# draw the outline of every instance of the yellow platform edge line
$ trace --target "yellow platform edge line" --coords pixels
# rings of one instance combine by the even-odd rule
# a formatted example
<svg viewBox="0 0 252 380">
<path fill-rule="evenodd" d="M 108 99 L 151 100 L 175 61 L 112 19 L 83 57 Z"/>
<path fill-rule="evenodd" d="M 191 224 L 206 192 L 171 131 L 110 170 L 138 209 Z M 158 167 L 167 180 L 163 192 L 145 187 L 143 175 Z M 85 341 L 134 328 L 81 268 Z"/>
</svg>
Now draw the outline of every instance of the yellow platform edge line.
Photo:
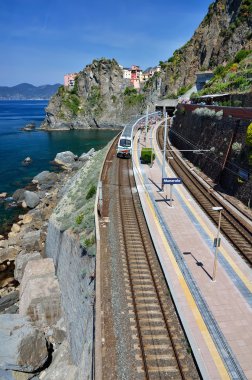
<svg viewBox="0 0 252 380">
<path fill-rule="evenodd" d="M 189 306 L 194 316 L 196 322 L 207 346 L 218 371 L 222 379 L 230 379 L 230 377 L 210 334 L 198 308 L 190 291 L 180 270 L 167 240 L 165 236 L 161 227 L 154 208 L 151 200 L 147 190 L 146 190 L 139 165 L 139 162 L 137 154 L 137 150 L 134 150 L 134 161 L 137 168 L 139 179 L 145 191 L 146 201 L 148 205 L 159 233 L 173 267 L 176 274 L 178 278 Z M 137 141 L 137 139 L 134 140 Z"/>
<path fill-rule="evenodd" d="M 221 246 L 220 246 L 218 251 L 222 253 L 222 254 L 228 262 L 229 264 L 236 273 L 241 280 L 250 292 L 252 293 L 252 284 L 251 282 L 241 270 L 229 255 L 225 249 Z M 201 218 L 194 208 L 191 206 L 185 196 L 179 188 L 177 190 L 191 212 L 202 227 L 213 241 L 215 236 L 214 236 L 205 223 Z M 157 144 L 156 139 L 153 138 L 155 147 L 155 153 L 160 163 L 162 162 L 160 150 Z M 154 131 L 152 131 L 153 135 Z"/>
</svg>

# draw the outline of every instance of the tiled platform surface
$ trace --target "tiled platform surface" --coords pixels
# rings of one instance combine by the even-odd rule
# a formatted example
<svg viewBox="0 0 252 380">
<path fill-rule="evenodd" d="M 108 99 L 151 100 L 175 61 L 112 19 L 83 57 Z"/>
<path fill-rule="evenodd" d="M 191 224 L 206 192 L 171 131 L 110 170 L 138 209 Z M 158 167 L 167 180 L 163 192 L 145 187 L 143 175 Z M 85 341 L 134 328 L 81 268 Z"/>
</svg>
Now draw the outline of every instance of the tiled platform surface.
<svg viewBox="0 0 252 380">
<path fill-rule="evenodd" d="M 145 145 L 144 138 L 144 132 L 139 134 L 135 140 L 133 159 L 135 176 L 141 200 L 150 230 L 165 274 L 190 342 L 204 379 L 252 379 L 252 271 L 223 236 L 218 256 L 218 261 L 216 281 L 212 281 L 213 264 L 214 260 L 213 240 L 216 235 L 216 228 L 206 216 L 182 185 L 173 185 L 173 208 L 164 200 L 165 194 L 158 191 L 161 181 L 161 172 L 162 154 L 159 149 L 155 138 L 156 134 L 153 127 L 152 134 L 152 141 L 156 154 L 156 158 L 152 167 L 140 164 L 139 153 L 141 146 Z M 170 168 L 166 168 L 166 176 L 175 177 Z M 151 146 L 149 136 L 147 136 L 147 146 Z"/>
</svg>

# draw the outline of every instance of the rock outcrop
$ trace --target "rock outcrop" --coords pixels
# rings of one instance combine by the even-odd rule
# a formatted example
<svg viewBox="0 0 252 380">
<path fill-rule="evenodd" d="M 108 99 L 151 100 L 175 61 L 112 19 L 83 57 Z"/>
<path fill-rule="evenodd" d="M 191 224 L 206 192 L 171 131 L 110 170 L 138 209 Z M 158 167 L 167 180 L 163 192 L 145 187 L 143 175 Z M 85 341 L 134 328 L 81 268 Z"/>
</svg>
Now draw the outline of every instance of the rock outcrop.
<svg viewBox="0 0 252 380">
<path fill-rule="evenodd" d="M 60 87 L 58 91 L 51 99 L 46 110 L 47 116 L 41 128 L 52 130 L 63 130 L 76 129 L 120 127 L 126 121 L 132 118 L 132 115 L 142 112 L 142 97 L 135 96 L 132 103 L 125 101 L 124 91 L 127 86 L 132 86 L 129 80 L 123 79 L 123 71 L 116 61 L 102 58 L 103 59 L 93 61 L 92 64 L 88 65 L 79 73 L 75 79 L 75 86 L 71 89 Z"/>
</svg>

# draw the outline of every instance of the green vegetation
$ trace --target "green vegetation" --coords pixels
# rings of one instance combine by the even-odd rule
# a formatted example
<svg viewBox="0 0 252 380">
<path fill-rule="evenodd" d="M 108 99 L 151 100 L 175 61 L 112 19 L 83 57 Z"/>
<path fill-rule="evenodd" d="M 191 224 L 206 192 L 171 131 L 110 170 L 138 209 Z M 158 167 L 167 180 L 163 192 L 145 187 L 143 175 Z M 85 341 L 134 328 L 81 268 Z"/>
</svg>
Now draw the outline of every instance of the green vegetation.
<svg viewBox="0 0 252 380">
<path fill-rule="evenodd" d="M 184 95 L 187 91 L 189 91 L 192 86 L 192 84 L 190 84 L 186 86 L 183 86 L 178 90 L 177 95 L 178 96 Z"/>
<path fill-rule="evenodd" d="M 143 103 L 145 98 L 143 94 L 138 94 L 136 89 L 132 87 L 126 87 L 124 93 L 124 101 L 125 105 L 129 107 L 134 106 L 141 106 Z"/>
<path fill-rule="evenodd" d="M 232 93 L 236 93 L 247 92 L 251 90 L 252 70 L 252 50 L 245 50 L 243 49 L 238 52 L 233 60 L 229 61 L 226 66 L 220 65 L 214 70 L 214 76 L 204 87 L 197 95 L 198 96 L 207 95 L 205 94 L 223 93 L 227 92 Z M 191 98 L 192 98 L 196 95 L 192 95 Z"/>
<path fill-rule="evenodd" d="M 82 222 L 84 217 L 84 213 L 81 213 L 76 217 L 75 222 L 76 220 L 76 224 L 80 225 Z"/>
<path fill-rule="evenodd" d="M 246 136 L 246 144 L 251 147 L 252 147 L 252 123 L 250 123 L 247 129 Z"/>
<path fill-rule="evenodd" d="M 155 154 L 153 149 L 149 148 L 142 148 L 141 153 L 141 158 L 140 158 L 142 163 L 146 163 L 147 164 L 151 163 L 151 159 L 152 161 L 153 162 L 155 158 Z"/>
<path fill-rule="evenodd" d="M 78 114 L 79 110 L 80 102 L 80 98 L 76 95 L 71 92 L 67 93 L 66 91 L 62 100 L 62 102 L 72 113 L 75 117 Z"/>
<path fill-rule="evenodd" d="M 88 191 L 86 196 L 86 200 L 88 200 L 92 198 L 96 193 L 96 186 L 94 185 L 92 185 Z"/>
<path fill-rule="evenodd" d="M 212 118 L 216 118 L 217 120 L 221 120 L 223 116 L 223 110 L 216 112 L 213 108 L 213 110 L 206 107 L 199 107 L 201 108 L 196 108 L 193 112 L 192 110 L 192 114 L 201 117 Z"/>
</svg>

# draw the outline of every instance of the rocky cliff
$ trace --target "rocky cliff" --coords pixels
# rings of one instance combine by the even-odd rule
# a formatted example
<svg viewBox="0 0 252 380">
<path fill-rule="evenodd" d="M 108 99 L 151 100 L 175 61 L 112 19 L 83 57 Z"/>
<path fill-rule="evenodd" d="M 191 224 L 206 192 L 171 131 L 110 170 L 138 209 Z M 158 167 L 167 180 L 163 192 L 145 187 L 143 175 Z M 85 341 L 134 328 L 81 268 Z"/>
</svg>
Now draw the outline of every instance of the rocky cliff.
<svg viewBox="0 0 252 380">
<path fill-rule="evenodd" d="M 207 14 L 195 32 L 192 38 L 182 47 L 174 52 L 173 56 L 165 62 L 161 62 L 161 72 L 156 74 L 147 84 L 145 89 L 148 99 L 153 102 L 159 97 L 171 97 L 190 88 L 196 79 L 195 75 L 197 71 L 213 70 L 217 66 L 226 62 L 230 59 L 234 57 L 237 52 L 242 49 L 251 49 L 252 45 L 251 39 L 252 13 L 252 0 L 217 0 L 209 6 Z"/>
<path fill-rule="evenodd" d="M 94 127 L 119 127 L 133 115 L 142 111 L 143 99 L 143 95 L 135 94 L 125 93 L 125 89 L 130 85 L 130 81 L 123 78 L 123 71 L 114 59 L 110 60 L 102 58 L 103 59 L 93 61 L 92 64 L 88 65 L 79 73 L 75 79 L 75 84 L 73 88 L 60 87 L 58 91 L 51 100 L 46 110 L 47 116 L 42 126 L 45 129 L 78 129 Z"/>
</svg>

